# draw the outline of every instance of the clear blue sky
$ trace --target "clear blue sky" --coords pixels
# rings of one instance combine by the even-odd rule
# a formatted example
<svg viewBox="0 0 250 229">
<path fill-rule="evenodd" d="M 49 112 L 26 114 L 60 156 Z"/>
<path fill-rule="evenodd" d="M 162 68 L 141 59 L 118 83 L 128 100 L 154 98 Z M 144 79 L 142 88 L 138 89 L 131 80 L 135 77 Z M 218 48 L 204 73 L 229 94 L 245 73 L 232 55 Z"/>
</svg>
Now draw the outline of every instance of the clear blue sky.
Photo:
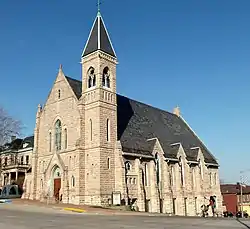
<svg viewBox="0 0 250 229">
<path fill-rule="evenodd" d="M 250 0 L 203 0 L 160 0 L 154 1 L 136 0 L 104 0 L 101 9 L 104 20 L 108 29 L 119 60 L 117 73 L 118 93 L 153 105 L 163 109 L 172 111 L 174 106 L 179 105 L 183 116 L 215 155 L 219 160 L 221 167 L 221 178 L 228 182 L 235 182 L 239 177 L 239 170 L 250 168 L 250 108 L 249 104 L 250 92 Z M 96 14 L 96 0 L 52 1 L 48 0 L 40 1 L 29 0 L 25 1 L 0 1 L 0 102 L 12 116 L 21 119 L 25 126 L 24 135 L 33 134 L 35 115 L 38 103 L 44 103 L 57 74 L 58 66 L 62 63 L 65 74 L 81 80 L 80 69 L 80 57 Z M 250 178 L 250 173 L 245 175 Z"/>
</svg>

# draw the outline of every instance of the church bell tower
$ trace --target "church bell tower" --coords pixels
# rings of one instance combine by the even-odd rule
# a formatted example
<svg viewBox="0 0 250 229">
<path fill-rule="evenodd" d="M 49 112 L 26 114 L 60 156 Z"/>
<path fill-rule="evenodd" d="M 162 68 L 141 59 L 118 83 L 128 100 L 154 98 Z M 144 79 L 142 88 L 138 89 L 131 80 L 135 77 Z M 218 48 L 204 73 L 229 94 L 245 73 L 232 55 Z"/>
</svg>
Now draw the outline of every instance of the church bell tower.
<svg viewBox="0 0 250 229">
<path fill-rule="evenodd" d="M 85 122 L 84 126 L 85 132 L 84 136 L 85 160 L 85 204 L 105 204 L 111 197 L 112 191 L 114 191 L 114 150 L 117 137 L 117 116 L 116 93 L 116 71 L 117 59 L 115 51 L 113 47 L 102 17 L 99 9 L 81 57 L 82 71 L 82 96 L 84 103 L 84 118 Z"/>
</svg>

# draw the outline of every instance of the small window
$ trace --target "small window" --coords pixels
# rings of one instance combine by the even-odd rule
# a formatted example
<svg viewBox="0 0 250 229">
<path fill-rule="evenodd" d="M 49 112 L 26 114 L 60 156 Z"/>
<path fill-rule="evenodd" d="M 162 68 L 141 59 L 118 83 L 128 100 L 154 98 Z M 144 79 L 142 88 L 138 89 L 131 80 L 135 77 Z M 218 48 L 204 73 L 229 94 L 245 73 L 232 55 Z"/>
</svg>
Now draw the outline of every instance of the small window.
<svg viewBox="0 0 250 229">
<path fill-rule="evenodd" d="M 62 98 L 61 97 L 61 90 L 59 88 L 58 93 L 58 99 Z"/>
<path fill-rule="evenodd" d="M 107 119 L 107 124 L 105 125 L 107 125 L 106 129 L 107 133 L 106 132 L 107 137 L 107 141 L 110 141 L 110 121 L 111 120 Z"/>
<path fill-rule="evenodd" d="M 145 164 L 145 186 L 148 186 L 148 166 L 149 165 Z"/>
<path fill-rule="evenodd" d="M 12 186 L 9 191 L 9 195 L 17 195 L 16 190 L 14 186 Z"/>
<path fill-rule="evenodd" d="M 24 159 L 22 155 L 21 157 L 21 165 L 23 165 L 24 161 Z"/>
<path fill-rule="evenodd" d="M 26 163 L 28 166 L 29 162 L 29 156 L 27 154 L 26 159 Z"/>
<path fill-rule="evenodd" d="M 136 178 L 133 179 L 133 184 L 136 184 Z"/>
<path fill-rule="evenodd" d="M 110 158 L 108 158 L 107 162 L 107 166 L 109 170 L 110 168 Z"/>
<path fill-rule="evenodd" d="M 52 135 L 50 131 L 49 136 L 49 152 L 51 152 L 52 148 Z"/>
<path fill-rule="evenodd" d="M 66 150 L 67 148 L 67 129 L 65 127 L 64 132 L 64 141 L 65 139 L 64 146 Z"/>
<path fill-rule="evenodd" d="M 89 122 L 90 124 L 90 140 L 91 142 L 93 138 L 93 134 L 92 130 L 93 132 L 92 127 L 92 120 L 91 118 Z"/>
<path fill-rule="evenodd" d="M 9 158 L 5 157 L 4 165 L 7 166 L 7 163 L 8 159 Z"/>
<path fill-rule="evenodd" d="M 71 178 L 71 183 L 72 187 L 75 187 L 75 177 L 73 175 Z"/>
<path fill-rule="evenodd" d="M 125 167 L 126 171 L 130 171 L 132 167 L 130 162 L 128 161 L 125 162 Z"/>
</svg>

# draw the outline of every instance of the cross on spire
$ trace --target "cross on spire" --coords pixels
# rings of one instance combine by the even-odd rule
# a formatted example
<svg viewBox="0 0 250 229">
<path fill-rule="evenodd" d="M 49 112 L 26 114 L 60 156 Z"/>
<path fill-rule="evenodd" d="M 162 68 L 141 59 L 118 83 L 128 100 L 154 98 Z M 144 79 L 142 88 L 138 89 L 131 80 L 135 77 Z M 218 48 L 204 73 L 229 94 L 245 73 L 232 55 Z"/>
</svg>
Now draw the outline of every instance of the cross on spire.
<svg viewBox="0 0 250 229">
<path fill-rule="evenodd" d="M 100 12 L 100 8 L 101 2 L 102 1 L 98 0 L 97 5 L 98 8 L 98 12 Z"/>
</svg>

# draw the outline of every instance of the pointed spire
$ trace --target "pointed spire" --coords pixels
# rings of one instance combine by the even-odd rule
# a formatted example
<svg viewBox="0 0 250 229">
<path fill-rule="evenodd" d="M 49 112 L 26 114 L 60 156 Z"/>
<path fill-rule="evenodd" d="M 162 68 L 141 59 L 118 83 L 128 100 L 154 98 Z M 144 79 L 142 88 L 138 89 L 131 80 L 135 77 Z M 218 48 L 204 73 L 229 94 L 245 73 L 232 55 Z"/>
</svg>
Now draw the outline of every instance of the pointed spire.
<svg viewBox="0 0 250 229">
<path fill-rule="evenodd" d="M 42 108 L 41 104 L 38 104 L 38 107 L 36 117 L 38 118 L 39 117 L 42 110 Z"/>
<path fill-rule="evenodd" d="M 96 52 L 94 51 L 100 50 L 116 58 L 116 54 L 113 47 L 108 33 L 101 15 L 100 10 L 100 1 L 98 0 L 98 12 L 96 18 L 94 22 L 91 30 L 86 44 L 82 54 L 82 57 L 86 56 L 91 53 Z"/>
<path fill-rule="evenodd" d="M 59 72 L 62 72 L 62 64 L 60 64 L 59 68 Z"/>
</svg>

